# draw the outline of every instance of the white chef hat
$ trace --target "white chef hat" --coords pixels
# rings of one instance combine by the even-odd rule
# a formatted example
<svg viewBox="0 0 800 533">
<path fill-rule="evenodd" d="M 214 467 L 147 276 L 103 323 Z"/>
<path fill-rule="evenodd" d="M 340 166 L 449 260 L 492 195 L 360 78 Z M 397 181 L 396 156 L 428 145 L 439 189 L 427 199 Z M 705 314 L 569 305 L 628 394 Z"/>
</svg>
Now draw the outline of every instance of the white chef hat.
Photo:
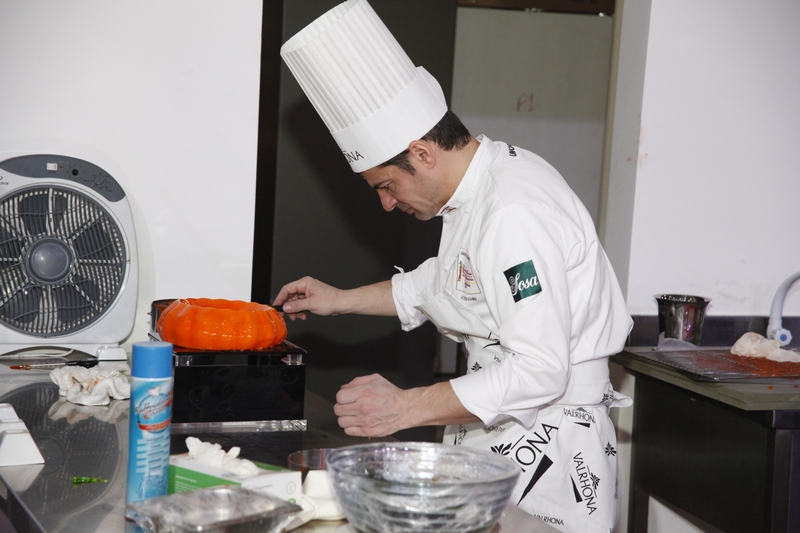
<svg viewBox="0 0 800 533">
<path fill-rule="evenodd" d="M 406 149 L 410 142 L 425 135 L 446 113 L 447 105 L 440 85 L 425 69 L 414 65 L 366 0 L 348 0 L 327 12 L 287 41 L 281 48 L 282 57 L 335 139 L 354 172 L 361 172 L 383 163 Z"/>
</svg>

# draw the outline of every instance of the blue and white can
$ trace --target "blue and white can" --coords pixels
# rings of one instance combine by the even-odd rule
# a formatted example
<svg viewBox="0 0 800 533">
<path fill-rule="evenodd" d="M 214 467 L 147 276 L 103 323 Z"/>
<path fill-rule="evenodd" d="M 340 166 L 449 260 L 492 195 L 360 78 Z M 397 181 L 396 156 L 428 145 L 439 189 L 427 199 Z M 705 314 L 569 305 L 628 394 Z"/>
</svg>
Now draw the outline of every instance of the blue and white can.
<svg viewBox="0 0 800 533">
<path fill-rule="evenodd" d="M 129 446 L 126 503 L 134 503 L 148 498 L 166 495 L 170 450 L 170 429 L 173 394 L 173 348 L 170 343 L 160 342 L 134 343 L 132 355 Z"/>
</svg>

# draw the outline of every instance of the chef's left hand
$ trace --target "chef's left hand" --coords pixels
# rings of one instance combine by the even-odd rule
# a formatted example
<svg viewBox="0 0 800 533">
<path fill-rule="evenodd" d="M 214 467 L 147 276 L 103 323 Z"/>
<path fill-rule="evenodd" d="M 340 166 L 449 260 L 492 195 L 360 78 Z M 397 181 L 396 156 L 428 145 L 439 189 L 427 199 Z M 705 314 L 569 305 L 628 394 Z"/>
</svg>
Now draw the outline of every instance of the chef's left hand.
<svg viewBox="0 0 800 533">
<path fill-rule="evenodd" d="M 421 426 L 479 422 L 480 419 L 465 409 L 454 392 L 449 382 L 440 382 L 427 387 L 420 387 L 407 390 L 400 389 L 378 374 L 368 376 L 358 377 L 341 388 L 336 397 L 335 414 L 339 417 L 338 422 L 348 435 L 357 436 L 386 436 L 403 429 Z"/>
<path fill-rule="evenodd" d="M 405 425 L 404 416 L 407 412 L 409 407 L 407 399 L 408 392 L 397 387 L 378 374 L 358 377 L 342 387 L 335 397 L 337 402 L 334 408 L 334 412 L 338 417 L 338 424 L 344 429 L 346 434 L 354 436 L 385 436 L 411 426 Z"/>
</svg>

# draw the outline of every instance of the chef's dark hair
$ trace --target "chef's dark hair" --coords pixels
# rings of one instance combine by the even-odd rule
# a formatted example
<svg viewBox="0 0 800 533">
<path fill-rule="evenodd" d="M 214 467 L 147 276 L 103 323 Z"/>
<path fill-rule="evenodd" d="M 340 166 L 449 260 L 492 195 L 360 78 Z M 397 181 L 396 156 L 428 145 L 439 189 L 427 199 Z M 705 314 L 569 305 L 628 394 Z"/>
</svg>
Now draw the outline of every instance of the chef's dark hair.
<svg viewBox="0 0 800 533">
<path fill-rule="evenodd" d="M 470 133 L 457 116 L 449 109 L 443 117 L 421 140 L 435 143 L 442 149 L 448 151 L 461 149 L 467 145 L 472 138 Z M 409 151 L 407 149 L 378 166 L 385 167 L 393 165 L 413 175 L 415 174 L 415 169 L 408 160 Z"/>
</svg>

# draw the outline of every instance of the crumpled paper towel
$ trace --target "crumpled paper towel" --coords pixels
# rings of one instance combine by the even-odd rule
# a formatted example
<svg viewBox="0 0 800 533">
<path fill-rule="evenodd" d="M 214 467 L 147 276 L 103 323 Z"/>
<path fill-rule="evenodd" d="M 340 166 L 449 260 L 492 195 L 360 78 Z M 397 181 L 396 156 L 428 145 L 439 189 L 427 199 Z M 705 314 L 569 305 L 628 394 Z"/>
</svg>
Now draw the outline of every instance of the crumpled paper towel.
<svg viewBox="0 0 800 533">
<path fill-rule="evenodd" d="M 242 477 L 251 477 L 256 475 L 259 471 L 258 467 L 249 460 L 237 458 L 240 452 L 240 447 L 233 447 L 226 453 L 219 444 L 214 444 L 202 441 L 194 437 L 187 437 L 186 442 L 189 456 L 197 461 L 210 466 L 220 468 L 224 471 L 232 473 Z"/>
<path fill-rule="evenodd" d="M 59 388 L 59 394 L 66 397 L 67 401 L 83 405 L 108 405 L 111 399 L 128 399 L 130 395 L 131 370 L 127 363 L 113 363 L 109 362 L 90 368 L 75 366 L 64 366 L 56 368 L 50 372 L 50 378 Z"/>
<path fill-rule="evenodd" d="M 792 351 L 781 349 L 779 340 L 775 339 L 770 340 L 759 334 L 754 332 L 748 332 L 738 339 L 731 349 L 731 354 L 747 357 L 759 357 L 781 362 L 800 362 L 800 354 Z"/>
</svg>

